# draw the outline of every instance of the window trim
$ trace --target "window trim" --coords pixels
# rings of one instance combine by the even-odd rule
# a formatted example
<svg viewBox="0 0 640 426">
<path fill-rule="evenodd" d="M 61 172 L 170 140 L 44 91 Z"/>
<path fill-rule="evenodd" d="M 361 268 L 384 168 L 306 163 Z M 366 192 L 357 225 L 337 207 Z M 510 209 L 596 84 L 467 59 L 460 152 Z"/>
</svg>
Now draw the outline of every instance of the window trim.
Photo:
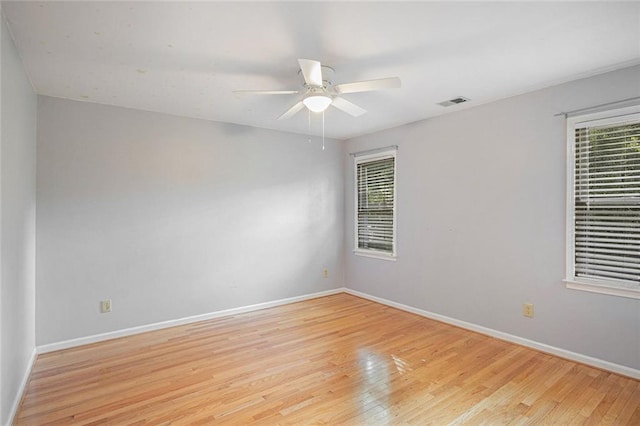
<svg viewBox="0 0 640 426">
<path fill-rule="evenodd" d="M 373 153 L 359 155 L 355 153 L 353 163 L 354 189 L 353 193 L 354 201 L 354 247 L 353 252 L 355 255 L 390 261 L 397 261 L 397 147 L 390 147 L 377 150 Z M 389 253 L 371 249 L 363 249 L 358 247 L 358 179 L 357 166 L 361 163 L 384 159 L 394 157 L 394 174 L 393 178 L 394 188 L 393 211 L 392 242 L 392 252 Z"/>
<path fill-rule="evenodd" d="M 574 192 L 575 176 L 575 129 L 582 127 L 592 127 L 598 125 L 627 121 L 631 119 L 640 119 L 640 104 L 635 106 L 567 117 L 566 124 L 567 157 L 566 202 L 566 260 L 565 277 L 563 281 L 568 289 L 578 290 L 621 297 L 640 299 L 640 286 L 635 286 L 613 279 L 592 279 L 575 276 L 575 196 Z"/>
</svg>

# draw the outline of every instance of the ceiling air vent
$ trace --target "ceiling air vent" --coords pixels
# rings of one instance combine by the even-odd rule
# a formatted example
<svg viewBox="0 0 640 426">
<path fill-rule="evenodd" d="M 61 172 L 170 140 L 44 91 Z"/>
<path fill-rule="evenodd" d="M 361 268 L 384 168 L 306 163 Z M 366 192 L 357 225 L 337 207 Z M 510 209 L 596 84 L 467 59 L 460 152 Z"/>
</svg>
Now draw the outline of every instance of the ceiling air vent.
<svg viewBox="0 0 640 426">
<path fill-rule="evenodd" d="M 469 99 L 461 96 L 446 101 L 440 102 L 437 104 L 444 107 L 448 107 L 454 105 L 462 103 L 469 101 Z"/>
</svg>

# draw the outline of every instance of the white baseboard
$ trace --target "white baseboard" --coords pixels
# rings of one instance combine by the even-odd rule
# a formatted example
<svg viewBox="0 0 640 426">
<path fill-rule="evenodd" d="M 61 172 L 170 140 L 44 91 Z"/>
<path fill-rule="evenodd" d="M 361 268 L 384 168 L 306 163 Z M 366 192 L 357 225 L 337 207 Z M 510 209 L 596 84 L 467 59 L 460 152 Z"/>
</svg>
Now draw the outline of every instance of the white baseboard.
<svg viewBox="0 0 640 426">
<path fill-rule="evenodd" d="M 32 352 L 28 363 L 27 368 L 24 373 L 19 387 L 16 393 L 15 398 L 12 404 L 8 418 L 8 425 L 12 425 L 14 423 L 14 419 L 16 415 L 21 401 L 29 379 L 31 372 L 36 360 L 37 354 L 36 348 L 34 348 Z"/>
<path fill-rule="evenodd" d="M 283 299 L 219 311 L 141 326 L 94 335 L 38 346 L 36 350 L 38 354 L 60 350 L 136 334 L 225 316 L 238 314 L 340 293 L 344 292 L 408 312 L 500 339 L 591 366 L 640 380 L 640 370 L 566 350 L 475 324 L 459 320 L 357 291 L 343 287 L 335 289 Z M 20 396 L 28 378 L 29 369 L 25 377 Z M 17 409 L 18 399 L 12 412 L 14 416 Z M 35 360 L 35 351 L 32 359 Z"/>
<path fill-rule="evenodd" d="M 459 320 L 378 297 L 374 296 L 351 289 L 345 288 L 344 292 L 408 312 L 473 331 L 530 348 L 601 369 L 640 380 L 640 370 L 606 361 L 552 346 L 471 323 Z"/>
<path fill-rule="evenodd" d="M 298 296 L 229 309 L 171 320 L 140 326 L 94 335 L 87 336 L 49 344 L 41 345 L 36 348 L 38 354 L 46 353 L 69 348 L 137 334 L 206 320 L 226 316 L 249 312 L 282 305 L 311 299 L 345 292 L 346 288 L 339 288 Z"/>
</svg>

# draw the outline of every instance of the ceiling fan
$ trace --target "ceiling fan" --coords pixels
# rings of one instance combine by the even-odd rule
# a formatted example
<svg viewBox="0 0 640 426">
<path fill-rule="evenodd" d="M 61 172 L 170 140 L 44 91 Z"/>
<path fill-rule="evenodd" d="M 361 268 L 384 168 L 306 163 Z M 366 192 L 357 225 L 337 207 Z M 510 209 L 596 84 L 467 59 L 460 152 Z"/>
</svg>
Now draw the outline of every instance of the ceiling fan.
<svg viewBox="0 0 640 426">
<path fill-rule="evenodd" d="M 300 70 L 304 80 L 304 84 L 302 90 L 238 90 L 233 93 L 240 94 L 275 95 L 302 95 L 302 99 L 277 118 L 279 120 L 288 119 L 294 115 L 306 106 L 311 112 L 324 112 L 330 105 L 355 117 L 365 114 L 366 110 L 341 97 L 342 94 L 364 92 L 395 88 L 399 88 L 401 84 L 399 77 L 394 77 L 333 85 L 332 80 L 334 70 L 330 67 L 322 65 L 319 61 L 306 59 L 298 59 Z"/>
</svg>

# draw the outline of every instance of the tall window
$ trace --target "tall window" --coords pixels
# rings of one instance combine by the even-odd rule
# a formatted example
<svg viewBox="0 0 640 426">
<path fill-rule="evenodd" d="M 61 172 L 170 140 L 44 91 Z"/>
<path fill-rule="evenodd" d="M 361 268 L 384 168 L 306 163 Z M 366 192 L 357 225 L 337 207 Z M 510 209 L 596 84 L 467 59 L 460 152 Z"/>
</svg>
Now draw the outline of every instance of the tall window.
<svg viewBox="0 0 640 426">
<path fill-rule="evenodd" d="M 640 108 L 633 107 L 613 112 L 596 114 L 568 119 L 569 176 L 568 198 L 567 287 L 635 298 L 640 298 Z"/>
<path fill-rule="evenodd" d="M 366 155 L 355 156 L 355 253 L 358 254 L 395 260 L 396 250 L 395 186 L 396 152 L 395 148 Z"/>
</svg>

